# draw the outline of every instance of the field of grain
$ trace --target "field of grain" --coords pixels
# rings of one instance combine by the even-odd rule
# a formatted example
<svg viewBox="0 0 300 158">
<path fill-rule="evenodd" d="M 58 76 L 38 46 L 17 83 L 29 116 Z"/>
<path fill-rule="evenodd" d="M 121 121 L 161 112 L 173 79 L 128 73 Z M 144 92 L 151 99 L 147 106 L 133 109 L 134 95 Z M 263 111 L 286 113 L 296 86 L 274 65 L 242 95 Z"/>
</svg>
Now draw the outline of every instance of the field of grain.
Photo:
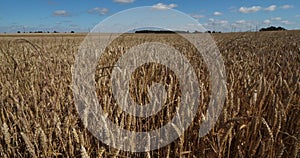
<svg viewBox="0 0 300 158">
<path fill-rule="evenodd" d="M 179 83 L 173 72 L 162 65 L 151 63 L 145 65 L 133 73 L 130 88 L 133 99 L 141 105 L 148 102 L 146 85 L 153 82 L 163 83 L 170 90 L 167 101 L 168 107 L 164 109 L 155 115 L 145 119 L 132 117 L 119 110 L 114 100 L 110 89 L 111 83 L 110 78 L 114 63 L 129 48 L 146 40 L 151 41 L 168 42 L 185 55 L 197 71 L 198 79 L 204 83 L 201 87 L 201 97 L 198 112 L 193 122 L 185 132 L 177 140 L 162 148 L 144 153 L 135 153 L 118 150 L 104 144 L 95 137 L 85 128 L 74 103 L 72 84 L 72 71 L 77 51 L 86 34 L 0 35 L 0 157 L 192 157 L 300 157 L 300 31 L 285 31 L 279 32 L 225 33 L 212 35 L 223 57 L 227 78 L 227 96 L 220 116 L 214 128 L 204 137 L 199 137 L 199 126 L 208 103 L 211 90 L 207 68 L 202 58 L 196 59 L 192 57 L 195 49 L 177 36 L 172 34 L 166 35 L 124 35 L 107 49 L 104 58 L 100 59 L 95 76 L 96 90 L 99 102 L 111 121 L 126 129 L 137 131 L 148 131 L 162 126 L 174 116 L 174 110 L 178 103 L 175 98 L 181 97 L 177 87 Z"/>
</svg>

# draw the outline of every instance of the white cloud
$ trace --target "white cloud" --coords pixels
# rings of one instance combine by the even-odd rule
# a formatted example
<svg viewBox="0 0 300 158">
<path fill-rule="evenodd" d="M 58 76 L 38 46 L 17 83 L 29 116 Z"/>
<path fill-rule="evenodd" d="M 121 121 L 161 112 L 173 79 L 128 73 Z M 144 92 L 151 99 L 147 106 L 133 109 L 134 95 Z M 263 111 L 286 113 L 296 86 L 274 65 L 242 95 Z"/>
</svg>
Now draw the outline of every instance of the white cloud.
<svg viewBox="0 0 300 158">
<path fill-rule="evenodd" d="M 203 23 L 203 28 L 204 26 L 206 30 L 217 31 L 217 32 L 220 31 L 230 31 L 231 26 L 230 25 L 229 21 L 220 19 L 209 18 L 206 23 Z"/>
<path fill-rule="evenodd" d="M 216 19 L 210 18 L 208 20 L 209 22 L 214 24 L 225 25 L 229 23 L 227 20 L 220 20 Z"/>
<path fill-rule="evenodd" d="M 106 8 L 101 8 L 98 7 L 88 10 L 88 13 L 93 14 L 99 14 L 103 15 L 107 13 L 109 10 Z"/>
<path fill-rule="evenodd" d="M 216 20 L 212 18 L 209 18 L 208 21 L 210 22 L 214 22 Z"/>
<path fill-rule="evenodd" d="M 171 9 L 177 7 L 177 4 L 172 4 L 174 3 L 167 5 L 168 4 L 158 3 L 154 5 L 151 7 L 157 10 L 164 10 Z"/>
<path fill-rule="evenodd" d="M 213 13 L 213 15 L 218 16 L 222 15 L 222 13 L 217 11 Z"/>
<path fill-rule="evenodd" d="M 133 0 L 113 0 L 114 2 L 119 3 L 133 3 L 135 1 Z"/>
<path fill-rule="evenodd" d="M 276 17 L 274 18 L 270 19 L 272 20 L 274 20 L 279 21 L 283 19 L 280 17 Z"/>
<path fill-rule="evenodd" d="M 264 20 L 263 23 L 268 25 L 271 24 L 271 20 L 267 19 L 268 20 Z"/>
<path fill-rule="evenodd" d="M 259 6 L 253 6 L 248 8 L 246 7 L 241 7 L 239 8 L 239 12 L 244 13 L 252 13 L 260 11 L 262 8 Z"/>
<path fill-rule="evenodd" d="M 240 19 L 242 20 L 238 20 L 234 22 L 229 25 L 230 26 L 230 30 L 234 32 L 237 31 L 254 31 L 258 28 L 255 28 L 263 23 L 261 21 L 259 22 L 255 20 L 248 20 Z"/>
<path fill-rule="evenodd" d="M 238 24 L 245 24 L 247 22 L 244 20 L 239 20 L 235 22 Z"/>
<path fill-rule="evenodd" d="M 221 20 L 217 22 L 217 24 L 226 25 L 229 23 L 227 20 Z"/>
<path fill-rule="evenodd" d="M 57 10 L 53 12 L 53 15 L 56 16 L 60 16 L 65 17 L 66 16 L 70 16 L 70 14 L 65 10 Z"/>
<path fill-rule="evenodd" d="M 299 14 L 294 17 L 299 18 L 300 16 L 300 14 Z"/>
<path fill-rule="evenodd" d="M 276 5 L 272 5 L 264 9 L 266 11 L 275 11 L 277 7 Z"/>
<path fill-rule="evenodd" d="M 190 15 L 190 16 L 196 19 L 200 19 L 205 17 L 205 15 L 195 14 L 194 14 Z"/>
<path fill-rule="evenodd" d="M 284 24 L 287 25 L 293 24 L 291 22 L 287 20 L 283 20 L 283 21 L 280 22 Z"/>
<path fill-rule="evenodd" d="M 292 5 L 284 5 L 280 7 L 283 9 L 289 9 L 295 7 Z"/>
</svg>

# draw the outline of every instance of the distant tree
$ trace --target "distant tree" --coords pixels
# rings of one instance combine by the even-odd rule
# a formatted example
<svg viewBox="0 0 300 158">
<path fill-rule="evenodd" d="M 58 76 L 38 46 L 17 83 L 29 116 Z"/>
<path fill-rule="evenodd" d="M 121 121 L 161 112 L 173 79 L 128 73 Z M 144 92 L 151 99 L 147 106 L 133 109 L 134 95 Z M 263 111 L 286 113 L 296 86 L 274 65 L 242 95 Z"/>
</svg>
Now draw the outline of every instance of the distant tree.
<svg viewBox="0 0 300 158">
<path fill-rule="evenodd" d="M 17 33 L 21 33 L 21 31 L 17 31 Z"/>
<path fill-rule="evenodd" d="M 48 30 L 47 33 L 50 33 Z"/>
<path fill-rule="evenodd" d="M 73 31 L 69 32 L 72 33 L 76 33 Z"/>
<path fill-rule="evenodd" d="M 277 30 L 288 30 L 282 27 L 277 27 Z"/>
<path fill-rule="evenodd" d="M 53 33 L 60 33 L 58 32 L 54 30 Z"/>
<path fill-rule="evenodd" d="M 135 33 L 152 33 L 163 34 L 167 33 L 172 34 L 177 32 L 178 34 L 179 32 L 177 31 L 163 30 L 138 30 L 140 31 L 135 31 Z M 182 33 L 181 31 L 180 34 L 181 33 Z"/>
<path fill-rule="evenodd" d="M 287 30 L 285 28 L 281 27 L 280 27 L 271 26 L 266 28 L 262 28 L 258 31 L 282 31 Z"/>
</svg>

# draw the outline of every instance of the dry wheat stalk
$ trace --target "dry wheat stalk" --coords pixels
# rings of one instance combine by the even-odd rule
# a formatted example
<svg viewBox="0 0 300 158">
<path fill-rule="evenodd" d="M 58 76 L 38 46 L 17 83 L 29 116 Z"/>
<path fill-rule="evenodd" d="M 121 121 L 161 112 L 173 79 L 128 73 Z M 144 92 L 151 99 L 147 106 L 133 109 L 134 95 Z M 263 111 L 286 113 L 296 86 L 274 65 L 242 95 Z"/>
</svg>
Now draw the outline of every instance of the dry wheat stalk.
<svg viewBox="0 0 300 158">
<path fill-rule="evenodd" d="M 11 138 L 8 125 L 4 122 L 2 126 L 2 132 L 4 136 L 4 140 L 7 146 L 9 147 L 10 145 Z"/>
<path fill-rule="evenodd" d="M 33 145 L 30 141 L 30 140 L 27 136 L 27 135 L 22 132 L 20 133 L 26 145 L 28 151 L 32 157 L 36 158 L 37 156 L 35 152 L 35 150 Z"/>
<path fill-rule="evenodd" d="M 84 146 L 81 145 L 80 151 L 81 155 L 82 158 L 89 158 L 89 156 Z"/>
<path fill-rule="evenodd" d="M 170 156 L 171 148 L 169 144 L 167 147 L 167 149 L 166 154 L 167 152 L 166 158 L 170 158 Z"/>
<path fill-rule="evenodd" d="M 257 90 L 254 90 L 253 99 L 253 104 L 256 104 L 257 98 Z"/>
<path fill-rule="evenodd" d="M 103 157 L 103 155 L 106 149 L 103 147 L 101 147 L 98 151 L 98 157 Z"/>
<path fill-rule="evenodd" d="M 262 122 L 266 127 L 268 131 L 271 138 L 272 142 L 274 142 L 274 138 L 273 133 L 271 129 L 266 121 L 262 116 L 261 118 Z"/>
<path fill-rule="evenodd" d="M 41 148 L 42 149 L 44 154 L 46 154 L 47 150 L 47 138 L 42 128 L 39 128 L 39 140 Z"/>
<path fill-rule="evenodd" d="M 74 152 L 74 148 L 75 144 L 74 146 L 73 141 L 71 134 L 69 132 L 68 146 L 68 152 L 71 154 L 75 153 Z"/>
<path fill-rule="evenodd" d="M 72 130 L 73 136 L 77 144 L 80 144 L 79 136 L 78 135 L 75 128 L 72 128 Z"/>
<path fill-rule="evenodd" d="M 84 133 L 79 131 L 79 138 L 80 144 L 84 145 L 85 144 L 84 137 Z"/>
<path fill-rule="evenodd" d="M 111 148 L 110 149 L 110 157 L 116 158 L 121 157 L 123 156 L 121 155 L 120 154 L 120 150 L 119 149 Z"/>
<path fill-rule="evenodd" d="M 257 151 L 258 148 L 261 142 L 262 137 L 260 131 L 259 132 L 259 139 L 258 140 L 252 149 L 251 153 L 251 157 L 254 156 Z"/>
</svg>

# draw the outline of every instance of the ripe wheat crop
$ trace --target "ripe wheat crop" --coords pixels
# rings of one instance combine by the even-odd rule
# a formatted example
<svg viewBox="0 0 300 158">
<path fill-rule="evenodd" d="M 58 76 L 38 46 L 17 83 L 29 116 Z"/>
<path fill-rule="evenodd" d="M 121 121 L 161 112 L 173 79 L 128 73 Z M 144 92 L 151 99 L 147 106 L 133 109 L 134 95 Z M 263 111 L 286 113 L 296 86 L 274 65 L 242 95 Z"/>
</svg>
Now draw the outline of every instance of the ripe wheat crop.
<svg viewBox="0 0 300 158">
<path fill-rule="evenodd" d="M 186 56 L 192 64 L 198 76 L 201 91 L 198 111 L 195 118 L 184 134 L 167 146 L 156 150 L 143 153 L 135 153 L 118 150 L 104 144 L 91 134 L 85 127 L 74 104 L 72 84 L 72 69 L 78 49 L 85 36 L 84 34 L 62 35 L 0 35 L 0 157 L 145 157 L 287 157 L 300 157 L 300 31 L 286 31 L 282 32 L 246 33 L 225 33 L 213 35 L 225 63 L 227 79 L 227 91 L 226 100 L 219 118 L 213 129 L 204 137 L 198 137 L 200 124 L 208 104 L 211 89 L 206 65 L 201 58 L 194 58 L 196 49 L 174 34 L 140 35 L 126 34 L 110 45 L 99 62 L 95 74 L 96 91 L 100 105 L 107 114 L 108 119 L 125 129 L 136 131 L 149 131 L 161 127 L 174 117 L 176 107 L 180 101 L 180 93 L 178 79 L 172 71 L 161 64 L 151 63 L 141 66 L 132 74 L 130 82 L 130 91 L 133 100 L 140 104 L 145 104 L 149 102 L 148 87 L 155 83 L 162 83 L 167 91 L 166 107 L 155 115 L 148 118 L 138 118 L 127 114 L 120 109 L 112 96 L 110 77 L 114 64 L 123 53 L 131 47 L 140 44 L 145 40 L 150 41 L 168 42 Z"/>
</svg>

